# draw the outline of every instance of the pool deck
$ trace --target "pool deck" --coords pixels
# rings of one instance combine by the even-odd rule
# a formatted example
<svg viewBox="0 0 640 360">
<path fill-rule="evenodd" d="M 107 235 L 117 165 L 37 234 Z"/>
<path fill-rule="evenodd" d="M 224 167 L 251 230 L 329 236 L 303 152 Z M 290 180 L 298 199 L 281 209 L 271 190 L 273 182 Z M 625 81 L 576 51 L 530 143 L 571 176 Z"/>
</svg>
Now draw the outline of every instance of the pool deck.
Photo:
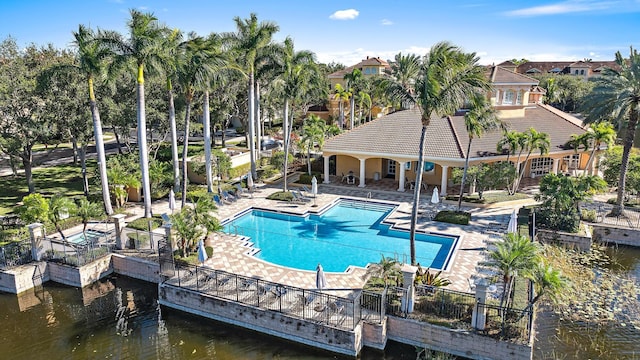
<svg viewBox="0 0 640 360">
<path fill-rule="evenodd" d="M 431 221 L 425 215 L 419 215 L 417 231 L 439 233 L 459 236 L 459 240 L 448 267 L 442 274 L 452 282 L 449 288 L 454 290 L 470 292 L 473 281 L 479 277 L 492 275 L 490 271 L 479 264 L 485 257 L 487 246 L 497 238 L 486 230 L 495 230 L 497 224 L 502 224 L 505 229 L 513 207 L 487 209 L 471 208 L 463 208 L 473 214 L 471 225 L 463 226 Z M 399 192 L 366 189 L 321 183 L 315 203 L 311 201 L 303 204 L 269 200 L 265 198 L 274 192 L 280 191 L 281 187 L 264 186 L 259 188 L 250 196 L 244 196 L 239 200 L 220 207 L 217 211 L 219 218 L 223 221 L 242 211 L 255 207 L 296 214 L 314 213 L 320 211 L 340 198 L 366 199 L 370 194 L 370 201 L 377 201 L 395 203 L 398 207 L 387 219 L 398 228 L 408 230 L 410 226 L 412 194 Z M 315 287 L 315 271 L 305 271 L 283 267 L 266 262 L 246 254 L 248 249 L 237 235 L 218 234 L 216 239 L 211 243 L 214 249 L 214 256 L 205 263 L 213 268 L 299 287 L 311 289 Z M 359 289 L 364 285 L 366 270 L 362 268 L 352 268 L 344 273 L 326 273 L 328 288 L 336 290 Z M 423 195 L 421 200 L 420 213 L 425 214 L 436 210 L 455 209 L 455 206 L 446 204 L 430 204 L 430 196 Z"/>
</svg>

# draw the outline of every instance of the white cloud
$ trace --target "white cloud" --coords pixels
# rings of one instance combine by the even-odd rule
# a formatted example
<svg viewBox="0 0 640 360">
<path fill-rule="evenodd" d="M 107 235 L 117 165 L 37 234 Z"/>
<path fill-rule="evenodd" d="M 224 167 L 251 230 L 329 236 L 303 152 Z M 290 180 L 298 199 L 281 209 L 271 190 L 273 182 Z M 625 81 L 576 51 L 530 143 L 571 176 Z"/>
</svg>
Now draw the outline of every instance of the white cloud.
<svg viewBox="0 0 640 360">
<path fill-rule="evenodd" d="M 356 18 L 359 14 L 359 11 L 355 9 L 348 9 L 344 10 L 339 10 L 330 15 L 329 18 L 335 20 L 352 20 Z"/>
<path fill-rule="evenodd" d="M 382 24 L 380 25 L 386 26 L 393 25 L 393 22 L 390 20 L 386 19 L 382 19 L 380 23 Z"/>
<path fill-rule="evenodd" d="M 605 1 L 583 0 L 569 0 L 547 5 L 536 6 L 509 11 L 504 13 L 506 16 L 524 17 L 552 15 L 583 12 L 602 11 L 608 10 L 611 11 L 625 11 L 620 8 L 626 8 L 628 7 L 623 5 L 631 5 L 633 8 L 633 3 L 629 3 L 628 1 Z"/>
</svg>

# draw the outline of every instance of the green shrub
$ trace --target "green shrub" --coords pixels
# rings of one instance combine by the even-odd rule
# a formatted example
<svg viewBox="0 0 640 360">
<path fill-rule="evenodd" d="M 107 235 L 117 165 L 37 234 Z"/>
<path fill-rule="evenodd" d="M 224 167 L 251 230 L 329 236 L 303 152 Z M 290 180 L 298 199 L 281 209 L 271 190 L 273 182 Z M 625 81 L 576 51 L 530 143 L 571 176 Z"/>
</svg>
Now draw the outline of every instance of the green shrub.
<svg viewBox="0 0 640 360">
<path fill-rule="evenodd" d="M 132 221 L 127 224 L 127 227 L 130 228 L 139 230 L 144 231 L 149 231 L 148 224 L 149 219 L 145 218 L 139 218 Z M 161 226 L 163 222 L 160 216 L 154 215 L 151 219 L 151 230 L 155 229 Z"/>
<path fill-rule="evenodd" d="M 312 182 L 312 178 L 315 176 L 318 181 L 320 181 L 322 177 L 320 172 L 312 172 L 311 175 L 307 174 L 308 173 L 301 174 L 299 179 L 298 182 L 298 183 L 305 184 L 311 184 Z"/>
<path fill-rule="evenodd" d="M 249 173 L 251 169 L 251 165 L 249 164 L 245 164 L 234 168 L 229 169 L 229 177 L 231 178 L 235 178 L 240 177 Z"/>
<path fill-rule="evenodd" d="M 597 218 L 597 214 L 596 210 L 581 209 L 581 219 L 584 221 L 592 222 L 596 222 Z"/>
<path fill-rule="evenodd" d="M 541 208 L 540 211 L 536 211 L 536 225 L 539 227 L 551 230 L 562 231 L 572 233 L 577 233 L 579 229 L 580 217 L 576 209 L 566 212 L 555 212 Z"/>
<path fill-rule="evenodd" d="M 212 195 L 208 192 L 206 187 L 200 186 L 199 186 L 192 188 L 188 189 L 187 194 L 187 199 L 191 202 L 195 203 L 196 202 L 201 198 L 210 198 Z"/>
<path fill-rule="evenodd" d="M 267 165 L 262 168 L 258 173 L 258 178 L 261 179 L 268 179 L 280 174 L 280 172 L 278 169 L 271 165 Z"/>
<path fill-rule="evenodd" d="M 436 221 L 454 224 L 464 225 L 468 225 L 471 217 L 470 213 L 462 211 L 441 211 L 435 216 L 434 221 Z"/>
<path fill-rule="evenodd" d="M 286 201 L 290 201 L 293 199 L 293 195 L 289 192 L 287 192 L 280 191 L 272 194 L 267 197 L 267 199 L 273 200 Z"/>
</svg>

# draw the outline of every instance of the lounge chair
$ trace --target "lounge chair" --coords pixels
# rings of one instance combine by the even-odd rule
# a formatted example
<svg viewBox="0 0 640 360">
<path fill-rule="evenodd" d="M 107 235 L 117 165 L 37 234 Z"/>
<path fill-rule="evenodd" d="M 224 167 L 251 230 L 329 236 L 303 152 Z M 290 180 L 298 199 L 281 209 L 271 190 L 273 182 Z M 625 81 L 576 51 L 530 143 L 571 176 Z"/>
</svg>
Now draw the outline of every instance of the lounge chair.
<svg viewBox="0 0 640 360">
<path fill-rule="evenodd" d="M 234 202 L 238 199 L 225 190 L 223 190 L 222 193 L 223 199 L 229 202 Z"/>
<path fill-rule="evenodd" d="M 215 194 L 217 195 L 213 195 L 213 199 L 216 205 L 220 207 L 224 206 L 224 204 L 222 200 L 219 195 Z"/>
<path fill-rule="evenodd" d="M 352 175 L 348 175 L 346 181 L 347 179 L 347 184 L 351 185 L 355 185 L 355 183 L 356 177 Z"/>
<path fill-rule="evenodd" d="M 162 215 L 161 213 L 161 217 L 164 223 L 169 224 L 171 224 L 171 220 L 169 216 L 165 213 L 163 213 Z"/>
<path fill-rule="evenodd" d="M 297 190 L 292 190 L 292 192 L 296 193 L 299 197 L 306 201 L 306 200 L 310 201 L 313 198 L 305 195 L 301 192 Z"/>
<path fill-rule="evenodd" d="M 239 183 L 238 183 L 234 186 L 236 187 L 236 191 L 235 193 L 237 197 L 240 197 L 245 191 Z"/>
<path fill-rule="evenodd" d="M 312 192 L 306 185 L 302 185 L 302 191 L 303 191 L 309 194 L 312 194 Z"/>
<path fill-rule="evenodd" d="M 291 201 L 299 203 L 304 204 L 310 201 L 310 199 L 302 197 L 302 195 L 295 191 L 292 191 L 291 193 L 293 197 L 293 200 Z"/>
</svg>

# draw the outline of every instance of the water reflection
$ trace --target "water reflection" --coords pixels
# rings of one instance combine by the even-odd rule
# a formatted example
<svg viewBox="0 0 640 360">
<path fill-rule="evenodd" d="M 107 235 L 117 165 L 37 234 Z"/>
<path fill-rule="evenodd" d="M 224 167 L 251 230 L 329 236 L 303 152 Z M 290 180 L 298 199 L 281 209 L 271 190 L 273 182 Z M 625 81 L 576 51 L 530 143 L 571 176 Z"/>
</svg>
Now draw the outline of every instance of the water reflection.
<svg viewBox="0 0 640 360">
<path fill-rule="evenodd" d="M 157 285 L 122 277 L 114 277 L 80 289 L 49 283 L 45 287 L 16 296 L 12 294 L 0 294 L 0 355 L 18 359 L 90 359 L 105 358 L 128 359 L 283 359 L 303 359 L 314 360 L 343 358 L 331 354 L 187 314 L 178 311 L 162 308 L 157 303 Z M 367 360 L 378 360 L 415 359 L 415 351 L 413 347 L 396 344 L 391 344 L 385 353 L 366 349 L 360 358 Z"/>
</svg>

